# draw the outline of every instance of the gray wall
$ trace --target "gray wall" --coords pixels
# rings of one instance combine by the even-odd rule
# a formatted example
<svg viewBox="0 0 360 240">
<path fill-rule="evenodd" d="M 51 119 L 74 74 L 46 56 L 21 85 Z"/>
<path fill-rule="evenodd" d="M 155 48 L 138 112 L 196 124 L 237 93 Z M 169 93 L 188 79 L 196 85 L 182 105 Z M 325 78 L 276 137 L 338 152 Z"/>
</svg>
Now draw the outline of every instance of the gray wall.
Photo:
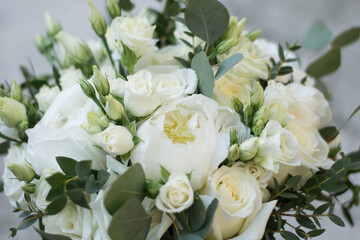
<svg viewBox="0 0 360 240">
<path fill-rule="evenodd" d="M 30 58 L 39 74 L 50 70 L 49 66 L 38 53 L 33 43 L 34 35 L 38 33 L 45 33 L 45 28 L 43 20 L 43 11 L 48 10 L 60 21 L 64 29 L 71 33 L 86 39 L 96 37 L 92 32 L 87 19 L 87 0 L 0 0 L 0 81 L 10 81 L 14 78 L 18 80 L 22 79 L 18 68 L 18 64 L 28 64 Z M 260 28 L 264 31 L 262 36 L 277 42 L 301 40 L 312 22 L 319 19 L 324 21 L 335 35 L 351 26 L 360 25 L 360 0 L 354 0 L 254 0 L 224 0 L 223 3 L 228 6 L 232 15 L 248 18 L 247 29 Z M 342 65 L 339 71 L 323 80 L 333 94 L 331 104 L 334 111 L 334 118 L 333 123 L 337 126 L 341 125 L 360 102 L 360 60 L 360 41 L 342 50 Z M 340 238 L 344 240 L 354 240 L 360 233 L 360 207 L 354 210 L 355 227 L 339 228 L 328 222 L 323 226 L 328 228 L 327 232 L 320 239 L 336 240 Z M 360 115 L 357 115 L 342 131 L 343 149 L 347 152 L 358 148 L 360 144 L 359 138 L 360 134 Z M 16 215 L 11 213 L 11 209 L 4 195 L 0 195 L 0 239 L 6 239 L 9 233 L 8 229 L 16 225 L 19 220 Z M 40 239 L 30 229 L 19 233 L 15 239 Z M 156 0 L 133 0 L 139 5 L 157 5 Z M 94 0 L 96 6 L 103 9 L 105 0 Z M 303 49 L 301 55 L 306 56 L 310 53 Z M 360 181 L 359 177 L 355 178 Z"/>
</svg>

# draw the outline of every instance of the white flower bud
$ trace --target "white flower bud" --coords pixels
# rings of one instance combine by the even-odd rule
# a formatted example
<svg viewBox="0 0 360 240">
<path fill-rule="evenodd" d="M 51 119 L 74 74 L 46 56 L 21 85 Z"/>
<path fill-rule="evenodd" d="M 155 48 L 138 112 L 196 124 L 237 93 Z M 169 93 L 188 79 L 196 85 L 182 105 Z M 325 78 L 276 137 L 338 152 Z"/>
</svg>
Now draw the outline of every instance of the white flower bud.
<svg viewBox="0 0 360 240">
<path fill-rule="evenodd" d="M 10 97 L 18 101 L 18 102 L 22 102 L 23 97 L 21 87 L 17 84 L 16 80 L 13 80 L 13 82 L 11 86 L 10 95 Z"/>
<path fill-rule="evenodd" d="M 251 104 L 254 109 L 255 110 L 259 109 L 262 105 L 264 101 L 264 92 L 262 87 L 259 82 L 256 82 L 251 91 L 250 96 L 250 100 Z"/>
<path fill-rule="evenodd" d="M 230 147 L 228 155 L 228 159 L 233 162 L 234 162 L 239 159 L 240 155 L 240 152 L 238 144 L 234 144 Z"/>
<path fill-rule="evenodd" d="M 108 81 L 102 74 L 99 70 L 95 64 L 93 67 L 93 79 L 95 87 L 98 93 L 103 96 L 107 96 L 109 94 L 110 90 L 109 82 Z"/>
<path fill-rule="evenodd" d="M 0 118 L 4 123 L 7 126 L 11 128 L 17 128 L 20 123 L 27 120 L 26 110 L 25 106 L 21 103 L 13 99 L 6 97 L 1 97 L 0 100 Z"/>
<path fill-rule="evenodd" d="M 246 161 L 252 159 L 256 154 L 257 153 L 258 137 L 254 137 L 247 140 L 240 144 L 239 148 L 240 150 L 240 158 L 242 161 Z"/>
<path fill-rule="evenodd" d="M 106 21 L 97 8 L 96 8 L 91 0 L 88 0 L 89 10 L 89 19 L 92 27 L 96 34 L 100 37 L 104 37 L 106 33 L 107 27 Z"/>
<path fill-rule="evenodd" d="M 53 37 L 62 30 L 61 26 L 60 25 L 56 19 L 47 11 L 44 12 L 45 21 L 47 32 L 48 35 Z"/>
<path fill-rule="evenodd" d="M 107 9 L 109 13 L 109 14 L 113 19 L 119 16 L 121 16 L 121 9 L 120 9 L 118 4 L 116 0 L 107 0 Z"/>
<path fill-rule="evenodd" d="M 21 187 L 23 191 L 29 194 L 33 194 L 34 193 L 36 189 L 36 185 L 32 183 L 26 183 L 25 185 L 21 185 L 23 186 Z"/>
<path fill-rule="evenodd" d="M 16 163 L 11 162 L 7 164 L 7 167 L 19 181 L 24 181 L 31 182 L 36 176 L 35 170 L 34 169 L 30 164 L 26 162 Z"/>
<path fill-rule="evenodd" d="M 125 114 L 123 105 L 118 101 L 111 95 L 110 95 L 106 97 L 106 104 L 105 108 L 106 112 L 110 119 L 114 121 L 118 121 L 121 120 L 124 115 Z"/>
</svg>

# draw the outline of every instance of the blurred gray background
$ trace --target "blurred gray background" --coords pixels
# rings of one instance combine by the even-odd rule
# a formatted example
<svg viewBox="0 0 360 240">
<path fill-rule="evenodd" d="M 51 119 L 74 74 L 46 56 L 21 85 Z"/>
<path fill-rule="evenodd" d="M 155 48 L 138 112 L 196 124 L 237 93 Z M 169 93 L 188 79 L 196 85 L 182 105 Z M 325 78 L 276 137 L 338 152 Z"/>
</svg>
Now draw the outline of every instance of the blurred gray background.
<svg viewBox="0 0 360 240">
<path fill-rule="evenodd" d="M 48 64 L 38 53 L 34 45 L 34 34 L 39 33 L 45 34 L 45 26 L 43 20 L 43 11 L 48 10 L 60 21 L 64 29 L 70 33 L 85 39 L 97 39 L 92 31 L 87 18 L 88 17 L 87 0 L 0 0 L 0 81 L 22 80 L 18 65 L 23 64 L 28 65 L 30 58 L 37 73 L 45 73 L 51 70 Z M 302 40 L 307 30 L 315 20 L 323 20 L 335 35 L 352 26 L 360 26 L 360 0 L 354 0 L 231 0 L 221 0 L 228 8 L 231 14 L 241 18 L 245 16 L 248 20 L 246 25 L 247 29 L 261 28 L 263 32 L 262 37 L 278 42 Z M 331 105 L 333 110 L 333 124 L 341 126 L 354 109 L 360 104 L 360 40 L 358 42 L 342 50 L 342 65 L 339 71 L 329 77 L 324 78 L 324 82 L 332 93 Z M 330 222 L 324 220 L 324 226 L 328 231 L 318 239 L 338 240 L 336 239 L 349 240 L 360 239 L 360 207 L 353 210 L 355 223 L 354 227 L 339 228 Z M 341 132 L 344 152 L 348 152 L 357 149 L 360 144 L 360 115 L 356 115 Z M 11 208 L 4 195 L 0 193 L 0 239 L 6 239 L 9 233 L 8 229 L 17 225 L 20 221 L 16 214 L 11 213 Z M 40 239 L 31 229 L 30 230 L 20 231 L 15 238 L 19 240 Z M 138 6 L 158 6 L 158 2 L 154 0 L 133 0 Z M 94 0 L 95 5 L 104 13 L 105 0 Z M 300 53 L 306 62 L 309 52 L 304 49 Z M 354 179 L 360 182 L 360 176 Z M 3 164 L 1 163 L 0 171 L 2 172 Z"/>
</svg>

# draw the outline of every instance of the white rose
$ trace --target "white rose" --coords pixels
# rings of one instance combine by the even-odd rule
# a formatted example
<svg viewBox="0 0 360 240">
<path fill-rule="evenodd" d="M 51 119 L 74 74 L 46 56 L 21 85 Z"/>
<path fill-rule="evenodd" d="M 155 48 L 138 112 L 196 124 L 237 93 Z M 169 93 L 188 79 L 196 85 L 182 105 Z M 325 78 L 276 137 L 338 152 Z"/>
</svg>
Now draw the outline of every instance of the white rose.
<svg viewBox="0 0 360 240">
<path fill-rule="evenodd" d="M 141 57 L 147 52 L 153 51 L 155 49 L 155 45 L 156 41 L 152 37 L 153 33 L 155 29 L 155 26 L 151 26 L 149 22 L 144 18 L 139 17 L 135 18 L 125 17 L 118 17 L 113 20 L 111 27 L 111 33 L 113 37 L 117 42 L 118 48 L 121 47 L 121 42 L 122 42 L 133 51 L 135 52 L 136 56 Z"/>
<path fill-rule="evenodd" d="M 200 189 L 205 183 L 209 172 L 215 169 L 227 156 L 230 143 L 229 136 L 229 132 L 230 126 L 222 127 L 220 122 L 216 120 L 218 118 L 223 119 L 220 114 L 226 114 L 222 111 L 219 111 L 218 105 L 212 100 L 202 95 L 193 95 L 173 102 L 157 110 L 152 117 L 143 123 L 139 128 L 137 132 L 138 137 L 142 140 L 133 150 L 131 156 L 132 163 L 140 163 L 143 167 L 147 178 L 157 180 L 161 178 L 160 165 L 164 166 L 170 172 L 188 173 L 192 172 L 191 184 L 194 190 Z M 240 122 L 238 114 L 231 112 L 228 114 L 237 118 L 236 124 L 239 125 L 231 128 L 240 129 L 246 131 L 244 126 Z"/>
<path fill-rule="evenodd" d="M 59 213 L 55 215 L 48 216 L 43 218 L 43 222 L 45 227 L 45 232 L 53 234 L 58 234 L 70 237 L 74 240 L 87 240 L 92 238 L 94 232 L 93 219 L 92 212 L 88 209 L 78 206 L 71 202 L 69 202 L 63 210 Z"/>
<path fill-rule="evenodd" d="M 127 128 L 110 123 L 109 127 L 107 128 L 103 131 L 97 134 L 91 136 L 91 139 L 101 147 L 108 153 L 113 156 L 121 155 L 125 154 L 131 150 L 134 146 L 133 137 L 132 135 Z"/>
<path fill-rule="evenodd" d="M 90 207 L 92 212 L 95 223 L 97 226 L 98 231 L 97 232 L 98 238 L 93 239 L 110 240 L 110 238 L 107 231 L 111 221 L 112 217 L 108 212 L 105 207 L 104 203 L 104 199 L 106 194 L 106 191 L 100 190 L 100 191 L 95 200 L 89 204 Z"/>
<path fill-rule="evenodd" d="M 6 167 L 4 168 L 3 177 L 2 175 L 4 182 L 4 192 L 7 197 L 8 197 L 10 204 L 14 207 L 16 207 L 16 202 L 20 203 L 20 205 L 24 207 L 26 206 L 26 202 L 24 198 L 24 193 L 22 189 L 21 190 L 22 183 L 18 180 L 15 177 L 11 171 Z M 11 146 L 6 157 L 4 159 L 5 163 L 5 167 L 8 163 L 20 163 L 28 160 L 27 146 L 24 142 L 22 145 L 18 146 L 14 144 L 12 145 Z"/>
<path fill-rule="evenodd" d="M 266 188 L 269 182 L 272 178 L 273 173 L 272 172 L 267 170 L 258 164 L 254 162 L 247 162 L 245 165 L 245 167 L 248 173 L 252 176 L 258 181 L 261 188 Z"/>
<path fill-rule="evenodd" d="M 156 199 L 156 207 L 160 210 L 164 212 L 171 213 L 176 213 L 181 212 L 186 209 L 190 207 L 193 203 L 194 199 L 194 192 L 190 184 L 188 177 L 183 173 L 175 173 L 177 172 L 171 174 L 166 184 L 161 187 L 158 195 Z"/>
<path fill-rule="evenodd" d="M 262 205 L 262 197 L 259 184 L 256 179 L 251 176 L 246 169 L 240 166 L 235 165 L 231 167 L 223 166 L 209 175 L 208 184 L 203 193 L 201 194 L 216 197 L 219 201 L 219 205 L 214 217 L 217 221 L 213 221 L 212 231 L 209 232 L 209 239 L 226 239 L 238 234 L 241 230 L 247 217 L 252 216 L 260 210 Z M 216 226 L 213 225 L 217 222 Z"/>
<path fill-rule="evenodd" d="M 258 144 L 258 149 L 254 161 L 259 164 L 266 169 L 278 173 L 281 164 L 295 166 L 300 166 L 300 160 L 298 156 L 298 143 L 295 137 L 292 133 L 285 129 L 276 121 L 270 120 L 266 125 L 259 137 Z"/>
<path fill-rule="evenodd" d="M 50 185 L 46 180 L 46 179 L 57 172 L 56 170 L 49 168 L 44 168 L 44 169 L 40 178 L 40 179 L 37 184 L 35 193 L 34 198 L 35 203 L 38 209 L 44 212 L 50 202 L 46 200 L 46 198 L 48 194 L 52 187 Z"/>
<path fill-rule="evenodd" d="M 82 73 L 79 69 L 75 69 L 72 65 L 71 67 L 63 71 L 61 76 L 60 79 L 60 84 L 63 90 L 70 88 L 75 85 L 77 85 L 80 78 L 84 78 L 83 74 Z"/>
<path fill-rule="evenodd" d="M 130 113 L 137 117 L 144 116 L 151 114 L 160 104 L 169 102 L 192 93 L 196 90 L 197 84 L 197 77 L 195 71 L 188 69 L 180 69 L 175 66 L 154 66 L 144 70 L 142 70 L 133 75 L 128 77 L 128 82 L 125 83 L 125 106 Z"/>
<path fill-rule="evenodd" d="M 47 110 L 53 101 L 57 96 L 60 92 L 60 89 L 56 86 L 51 88 L 45 85 L 41 87 L 39 91 L 35 96 L 36 99 L 39 105 L 39 109 L 44 112 Z"/>
<path fill-rule="evenodd" d="M 77 85 L 69 89 L 62 91 L 53 102 L 39 123 L 33 128 L 26 131 L 29 138 L 28 143 L 29 158 L 36 171 L 40 173 L 46 167 L 54 168 L 56 170 L 61 170 L 56 161 L 56 156 L 65 156 L 79 161 L 84 160 L 92 160 L 92 168 L 97 169 L 104 169 L 105 159 L 105 152 L 94 146 L 89 136 L 81 126 L 85 124 L 87 120 L 87 116 L 88 112 L 97 110 L 98 108 L 95 103 L 84 95 L 79 85 Z"/>
</svg>

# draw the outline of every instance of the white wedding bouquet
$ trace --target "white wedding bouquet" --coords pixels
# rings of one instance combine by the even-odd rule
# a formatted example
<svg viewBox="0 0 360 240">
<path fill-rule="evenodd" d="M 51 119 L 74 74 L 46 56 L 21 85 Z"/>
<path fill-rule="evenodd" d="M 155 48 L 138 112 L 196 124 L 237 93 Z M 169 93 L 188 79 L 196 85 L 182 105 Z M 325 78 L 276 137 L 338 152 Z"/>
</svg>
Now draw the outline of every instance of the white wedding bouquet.
<svg viewBox="0 0 360 240">
<path fill-rule="evenodd" d="M 339 129 L 330 125 L 332 113 L 325 96 L 318 88 L 321 77 L 333 72 L 339 67 L 341 48 L 359 39 L 360 27 L 353 28 L 333 39 L 328 51 L 303 70 L 299 67 L 298 44 L 278 45 L 260 38 L 260 30 L 246 31 L 245 20 L 230 15 L 218 0 L 165 0 L 163 11 L 145 9 L 136 17 L 129 13 L 134 6 L 129 0 L 108 0 L 106 4 L 108 12 L 108 22 L 89 0 L 90 23 L 100 41 L 84 41 L 65 32 L 57 21 L 46 11 L 45 16 L 47 35 L 36 35 L 36 46 L 51 65 L 52 73 L 48 75 L 37 75 L 23 66 L 24 83 L 13 82 L 11 86 L 2 86 L 0 94 L 1 150 L 6 152 L 3 191 L 22 219 L 18 226 L 10 229 L 12 238 L 19 231 L 37 223 L 35 229 L 43 239 L 56 240 L 81 239 L 85 240 L 180 239 L 214 239 L 253 240 L 282 238 L 286 239 L 313 238 L 323 233 L 320 218 L 326 218 L 343 227 L 344 223 L 334 212 L 335 205 L 339 203 L 347 220 L 352 224 L 351 207 L 359 205 L 359 186 L 351 181 L 350 175 L 360 170 L 359 151 L 346 155 L 341 152 Z M 331 35 L 323 24 L 316 23 L 310 30 L 304 45 L 314 52 L 328 46 Z M 353 195 L 345 202 L 340 202 L 338 196 L 349 192 Z"/>
</svg>

